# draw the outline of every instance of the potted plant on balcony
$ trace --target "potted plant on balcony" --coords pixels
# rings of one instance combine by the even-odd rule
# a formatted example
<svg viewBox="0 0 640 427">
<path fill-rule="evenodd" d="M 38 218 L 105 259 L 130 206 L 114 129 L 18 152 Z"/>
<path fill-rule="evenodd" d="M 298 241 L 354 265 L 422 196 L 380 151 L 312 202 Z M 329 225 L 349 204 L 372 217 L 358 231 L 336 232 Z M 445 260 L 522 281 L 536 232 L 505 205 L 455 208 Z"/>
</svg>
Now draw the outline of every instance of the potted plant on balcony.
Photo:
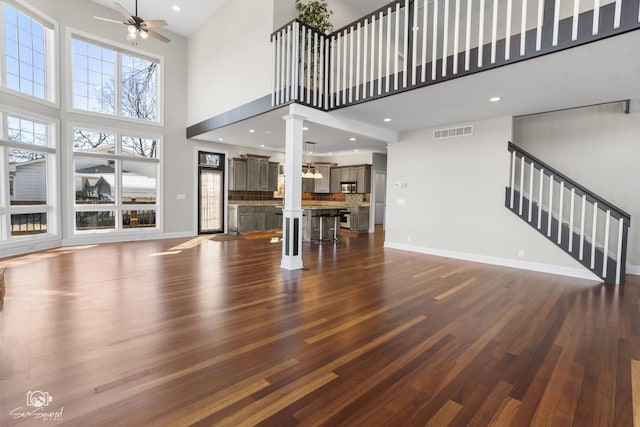
<svg viewBox="0 0 640 427">
<path fill-rule="evenodd" d="M 330 33 L 333 28 L 333 25 L 330 20 L 331 14 L 333 13 L 329 8 L 325 0 L 310 0 L 303 4 L 301 0 L 295 0 L 295 5 L 298 15 L 298 19 L 311 27 L 324 34 Z"/>
</svg>

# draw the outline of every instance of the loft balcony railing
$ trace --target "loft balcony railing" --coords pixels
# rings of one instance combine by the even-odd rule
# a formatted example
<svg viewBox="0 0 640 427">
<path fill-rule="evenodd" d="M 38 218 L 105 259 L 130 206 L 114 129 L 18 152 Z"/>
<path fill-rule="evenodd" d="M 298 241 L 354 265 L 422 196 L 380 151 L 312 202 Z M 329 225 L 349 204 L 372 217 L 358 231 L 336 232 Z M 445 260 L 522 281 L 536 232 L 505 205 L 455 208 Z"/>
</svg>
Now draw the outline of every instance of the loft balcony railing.
<svg viewBox="0 0 640 427">
<path fill-rule="evenodd" d="M 273 73 L 272 84 L 272 107 L 294 102 L 325 110 L 331 110 L 516 62 L 587 43 L 640 28 L 640 0 L 402 0 L 388 5 L 328 35 L 320 33 L 298 20 L 290 22 L 272 34 Z"/>
</svg>

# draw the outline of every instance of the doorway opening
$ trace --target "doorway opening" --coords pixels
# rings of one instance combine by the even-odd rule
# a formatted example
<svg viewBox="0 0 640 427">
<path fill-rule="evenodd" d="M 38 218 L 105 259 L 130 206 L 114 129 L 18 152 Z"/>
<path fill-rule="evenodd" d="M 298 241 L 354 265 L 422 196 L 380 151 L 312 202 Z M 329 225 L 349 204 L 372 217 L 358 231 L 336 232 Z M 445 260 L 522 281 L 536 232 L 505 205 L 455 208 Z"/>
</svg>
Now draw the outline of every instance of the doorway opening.
<svg viewBox="0 0 640 427">
<path fill-rule="evenodd" d="M 224 232 L 224 213 L 225 209 L 224 188 L 225 154 L 198 151 L 198 234 L 211 234 Z"/>
</svg>

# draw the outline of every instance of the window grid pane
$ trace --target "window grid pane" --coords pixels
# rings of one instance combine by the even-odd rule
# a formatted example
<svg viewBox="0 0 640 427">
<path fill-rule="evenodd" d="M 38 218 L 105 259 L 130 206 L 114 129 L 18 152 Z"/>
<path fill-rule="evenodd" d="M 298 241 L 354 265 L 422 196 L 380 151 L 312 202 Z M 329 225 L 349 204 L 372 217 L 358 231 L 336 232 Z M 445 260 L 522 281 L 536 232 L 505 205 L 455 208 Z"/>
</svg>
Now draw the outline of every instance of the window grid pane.
<svg viewBox="0 0 640 427">
<path fill-rule="evenodd" d="M 7 134 L 8 140 L 40 146 L 48 146 L 47 125 L 43 123 L 21 118 L 7 115 Z"/>
<path fill-rule="evenodd" d="M 82 40 L 73 39 L 73 108 L 107 114 L 115 114 L 115 71 L 114 52 L 106 48 L 88 43 Z"/>
<path fill-rule="evenodd" d="M 10 180 L 12 184 L 10 191 L 11 198 L 10 202 L 12 206 L 17 205 L 45 205 L 47 202 L 47 164 L 45 154 L 37 151 L 14 149 L 8 150 Z"/>
<path fill-rule="evenodd" d="M 153 139 L 125 136 L 124 136 L 122 138 L 122 156 L 130 156 L 152 158 L 157 158 L 157 141 Z"/>
<path fill-rule="evenodd" d="M 121 114 L 125 117 L 135 118 L 152 121 L 157 119 L 157 63 L 130 55 L 122 54 L 122 81 L 121 85 L 122 99 Z"/>
<path fill-rule="evenodd" d="M 109 133 L 80 129 L 76 129 L 74 132 L 74 151 L 108 154 L 115 154 L 115 135 Z"/>
<path fill-rule="evenodd" d="M 44 58 L 45 54 L 45 29 L 44 25 L 4 2 L 5 49 L 7 62 L 5 73 L 7 87 L 14 90 L 42 99 L 46 99 L 46 62 Z"/>
</svg>

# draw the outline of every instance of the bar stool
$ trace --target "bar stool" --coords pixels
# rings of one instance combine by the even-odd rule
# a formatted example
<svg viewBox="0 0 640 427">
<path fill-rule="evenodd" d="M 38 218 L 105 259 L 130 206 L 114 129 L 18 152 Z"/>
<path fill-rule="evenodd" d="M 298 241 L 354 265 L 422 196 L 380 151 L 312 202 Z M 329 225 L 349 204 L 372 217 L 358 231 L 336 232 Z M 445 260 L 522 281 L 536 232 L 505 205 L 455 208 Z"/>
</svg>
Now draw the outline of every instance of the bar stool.
<svg viewBox="0 0 640 427">
<path fill-rule="evenodd" d="M 319 226 L 315 228 L 312 227 L 312 229 L 311 234 L 312 232 L 311 240 L 316 243 L 321 243 L 323 240 L 323 216 L 322 211 L 318 211 L 315 215 L 313 213 L 310 218 L 312 222 L 314 218 L 317 218 L 319 222 Z M 314 240 L 312 237 L 313 237 L 313 232 L 316 232 L 314 231 L 318 231 L 318 238 Z"/>
<path fill-rule="evenodd" d="M 330 231 L 333 231 L 333 241 L 336 242 L 340 239 L 338 239 L 338 234 L 340 229 L 339 220 L 340 222 L 341 212 L 339 211 L 336 212 L 328 215 L 331 219 L 332 217 L 334 221 L 333 226 L 333 228 L 329 228 Z"/>
<path fill-rule="evenodd" d="M 329 240 L 324 238 L 324 227 L 326 219 L 330 217 L 331 215 L 332 214 L 322 211 L 321 210 L 319 216 L 318 214 L 319 222 L 319 234 L 318 243 L 321 243 L 327 240 Z"/>
</svg>

